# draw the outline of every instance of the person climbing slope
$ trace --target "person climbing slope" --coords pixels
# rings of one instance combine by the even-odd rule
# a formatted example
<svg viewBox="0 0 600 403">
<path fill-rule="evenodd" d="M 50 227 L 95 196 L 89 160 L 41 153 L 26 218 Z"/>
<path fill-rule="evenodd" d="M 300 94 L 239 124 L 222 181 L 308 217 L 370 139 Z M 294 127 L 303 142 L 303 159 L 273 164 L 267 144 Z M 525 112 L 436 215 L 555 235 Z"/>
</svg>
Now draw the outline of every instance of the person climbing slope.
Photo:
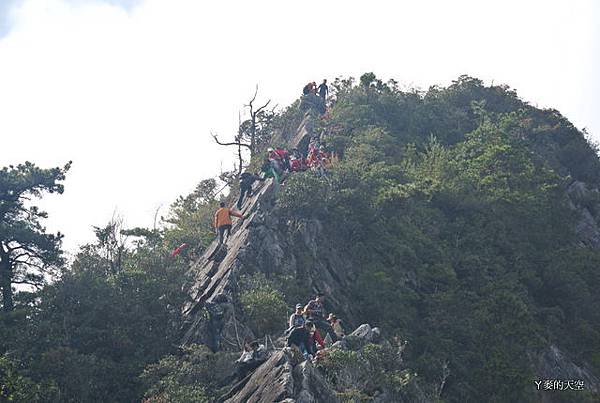
<svg viewBox="0 0 600 403">
<path fill-rule="evenodd" d="M 295 328 L 291 331 L 287 339 L 287 346 L 289 347 L 296 346 L 304 356 L 307 360 L 309 357 L 309 346 L 311 334 L 315 331 L 315 327 L 314 323 L 310 322 L 306 322 L 303 326 Z"/>
<path fill-rule="evenodd" d="M 317 329 L 315 325 L 314 331 L 309 332 L 309 337 L 308 352 L 315 357 L 319 348 L 317 345 L 317 342 L 321 349 L 324 349 L 326 345 L 324 340 L 320 333 L 318 327 Z"/>
<path fill-rule="evenodd" d="M 276 153 L 274 149 L 270 147 L 267 151 L 267 156 L 268 160 L 273 168 L 277 173 L 280 177 L 283 172 L 283 163 L 281 157 L 279 153 Z"/>
<path fill-rule="evenodd" d="M 289 158 L 290 156 L 288 151 L 280 147 L 279 147 L 272 151 L 276 156 L 276 157 L 280 162 L 282 166 L 283 170 L 285 170 L 289 171 L 290 169 L 290 163 Z"/>
<path fill-rule="evenodd" d="M 280 175 L 276 168 L 272 165 L 275 165 L 267 158 L 266 158 L 263 163 L 261 167 L 261 172 L 265 173 L 264 174 L 264 178 L 266 178 L 270 177 L 274 178 L 275 182 L 278 183 L 280 182 Z"/>
<path fill-rule="evenodd" d="M 219 246 L 223 243 L 225 232 L 228 239 L 229 237 L 232 226 L 231 216 L 237 217 L 243 220 L 245 217 L 241 213 L 232 210 L 226 207 L 224 202 L 220 202 L 220 208 L 216 212 L 214 216 L 214 226 L 217 233 L 219 237 Z"/>
<path fill-rule="evenodd" d="M 240 195 L 237 204 L 237 208 L 241 210 L 245 196 L 250 197 L 252 196 L 252 186 L 255 181 L 264 181 L 265 179 L 255 174 L 249 172 L 245 172 L 240 175 Z"/>
</svg>

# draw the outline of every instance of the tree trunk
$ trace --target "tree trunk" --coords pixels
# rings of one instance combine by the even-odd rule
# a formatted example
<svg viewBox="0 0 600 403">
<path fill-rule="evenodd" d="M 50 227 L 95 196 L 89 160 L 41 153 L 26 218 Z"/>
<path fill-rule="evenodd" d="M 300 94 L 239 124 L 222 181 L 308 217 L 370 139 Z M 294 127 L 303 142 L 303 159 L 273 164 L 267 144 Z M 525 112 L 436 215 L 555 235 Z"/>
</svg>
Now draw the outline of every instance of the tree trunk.
<svg viewBox="0 0 600 403">
<path fill-rule="evenodd" d="M 250 147 L 251 159 L 254 155 L 255 153 L 256 139 L 255 141 L 256 133 L 256 114 L 251 111 L 251 119 L 252 123 L 251 128 L 251 132 Z"/>
<path fill-rule="evenodd" d="M 9 312 L 13 311 L 14 307 L 13 300 L 13 293 L 11 284 L 12 276 L 12 269 L 8 258 L 8 254 L 2 253 L 0 264 L 0 289 L 2 290 L 3 300 L 3 309 L 5 312 Z"/>
</svg>

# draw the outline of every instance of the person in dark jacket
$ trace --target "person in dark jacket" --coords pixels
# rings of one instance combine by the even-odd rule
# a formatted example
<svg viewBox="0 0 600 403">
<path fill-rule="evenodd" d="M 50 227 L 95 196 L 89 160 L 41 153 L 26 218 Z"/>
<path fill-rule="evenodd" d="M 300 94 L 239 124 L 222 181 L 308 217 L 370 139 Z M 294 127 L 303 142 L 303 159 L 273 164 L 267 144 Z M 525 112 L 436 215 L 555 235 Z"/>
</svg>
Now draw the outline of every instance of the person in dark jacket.
<svg viewBox="0 0 600 403">
<path fill-rule="evenodd" d="M 327 81 L 325 78 L 323 81 L 324 82 L 319 85 L 317 90 L 320 97 L 325 101 L 328 94 L 328 90 Z"/>
<path fill-rule="evenodd" d="M 303 95 L 305 96 L 310 94 L 312 86 L 312 83 L 307 83 L 303 88 Z"/>
<path fill-rule="evenodd" d="M 245 197 L 252 197 L 252 186 L 255 181 L 264 181 L 265 179 L 255 174 L 249 172 L 245 172 L 240 175 L 240 195 L 237 204 L 237 208 L 241 209 Z"/>
<path fill-rule="evenodd" d="M 314 324 L 311 322 L 306 322 L 303 326 L 294 328 L 290 333 L 287 339 L 287 346 L 289 347 L 296 346 L 304 356 L 307 360 L 309 357 L 309 351 L 311 340 L 311 334 L 314 332 L 315 328 Z"/>
</svg>

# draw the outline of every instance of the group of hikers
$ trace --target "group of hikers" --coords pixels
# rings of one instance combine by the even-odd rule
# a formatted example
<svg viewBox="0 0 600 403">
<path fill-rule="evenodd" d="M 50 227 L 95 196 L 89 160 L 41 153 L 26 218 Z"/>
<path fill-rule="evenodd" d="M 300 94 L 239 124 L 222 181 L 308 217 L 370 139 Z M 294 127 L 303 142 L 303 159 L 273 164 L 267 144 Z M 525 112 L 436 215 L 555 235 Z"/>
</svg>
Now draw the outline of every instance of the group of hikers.
<svg viewBox="0 0 600 403">
<path fill-rule="evenodd" d="M 295 347 L 303 354 L 306 359 L 311 359 L 318 356 L 318 352 L 326 347 L 327 344 L 332 344 L 346 336 L 342 323 L 335 314 L 331 313 L 325 319 L 324 300 L 324 294 L 318 293 L 315 298 L 308 302 L 305 306 L 301 304 L 296 304 L 296 311 L 290 316 L 287 330 L 286 331 L 288 347 Z"/>
<path fill-rule="evenodd" d="M 297 304 L 295 312 L 289 316 L 288 327 L 285 332 L 286 338 L 286 346 L 297 349 L 307 360 L 318 360 L 324 358 L 328 346 L 345 337 L 345 332 L 341 320 L 337 318 L 335 314 L 330 313 L 325 320 L 324 299 L 324 294 L 319 293 L 305 305 Z M 265 345 L 255 341 L 251 342 L 245 341 L 242 353 L 236 362 L 238 379 L 242 379 L 266 360 L 268 355 Z"/>
<path fill-rule="evenodd" d="M 316 82 L 310 82 L 303 87 L 303 95 L 305 96 L 310 94 L 317 95 L 317 94 L 325 101 L 326 101 L 329 91 L 327 84 L 327 80 L 325 78 L 322 83 L 317 87 Z"/>
<path fill-rule="evenodd" d="M 282 148 L 268 148 L 267 152 L 267 156 L 261 168 L 261 170 L 266 177 L 272 177 L 279 183 L 283 174 L 287 172 L 302 172 L 310 169 L 319 176 L 325 176 L 332 163 L 332 158 L 331 154 L 327 152 L 324 146 L 315 138 L 309 143 L 307 155 L 303 155 L 298 149 L 293 149 L 291 152 Z"/>
<path fill-rule="evenodd" d="M 282 148 L 268 148 L 267 152 L 267 156 L 261 168 L 262 176 L 247 171 L 241 174 L 239 178 L 240 194 L 236 205 L 238 210 L 241 210 L 245 199 L 252 196 L 253 188 L 253 184 L 258 181 L 265 181 L 267 177 L 272 177 L 278 185 L 281 182 L 283 175 L 287 173 L 300 172 L 311 170 L 319 177 L 327 177 L 327 171 L 330 167 L 333 161 L 332 155 L 326 151 L 324 146 L 319 144 L 318 140 L 314 139 L 309 143 L 307 156 L 305 158 L 296 148 L 290 152 Z M 214 227 L 219 239 L 219 244 L 223 243 L 225 238 L 229 237 L 232 226 L 232 217 L 245 218 L 239 211 L 226 207 L 225 203 L 221 201 L 219 209 L 215 212 L 214 219 Z"/>
<path fill-rule="evenodd" d="M 242 173 L 239 178 L 240 193 L 236 205 L 238 210 L 242 209 L 244 200 L 252 196 L 254 182 L 263 181 L 270 177 L 274 179 L 276 186 L 280 184 L 285 174 L 310 170 L 318 176 L 327 178 L 327 172 L 336 159 L 335 154 L 329 153 L 320 142 L 320 136 L 312 136 L 305 155 L 296 148 L 290 151 L 281 147 L 267 149 L 267 154 L 263 162 L 260 175 L 247 171 Z M 219 245 L 223 244 L 224 240 L 229 238 L 232 226 L 232 217 L 245 218 L 240 212 L 227 207 L 223 201 L 214 216 L 214 227 L 219 239 Z M 318 88 L 315 82 L 307 83 L 303 90 L 303 95 L 318 94 L 324 100 L 328 97 L 328 90 L 327 81 L 325 78 Z"/>
</svg>

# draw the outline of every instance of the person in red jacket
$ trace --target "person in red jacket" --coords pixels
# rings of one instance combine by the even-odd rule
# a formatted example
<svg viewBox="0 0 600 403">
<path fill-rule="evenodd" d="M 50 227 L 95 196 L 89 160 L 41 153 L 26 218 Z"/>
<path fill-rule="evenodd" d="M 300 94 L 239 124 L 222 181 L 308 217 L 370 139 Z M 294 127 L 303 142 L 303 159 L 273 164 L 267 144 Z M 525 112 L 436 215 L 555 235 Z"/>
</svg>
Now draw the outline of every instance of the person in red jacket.
<svg viewBox="0 0 600 403">
<path fill-rule="evenodd" d="M 280 148 L 272 149 L 274 148 L 269 148 L 268 151 L 269 156 L 269 160 L 273 161 L 277 161 L 280 165 L 282 170 L 285 171 L 285 170 L 289 171 L 290 169 L 289 153 L 287 150 Z"/>
<path fill-rule="evenodd" d="M 308 349 L 310 354 L 314 356 L 316 355 L 318 350 L 317 343 L 321 348 L 321 349 L 325 348 L 325 344 L 324 340 L 319 331 L 317 327 L 315 325 L 315 330 L 309 334 L 309 344 Z"/>
<path fill-rule="evenodd" d="M 225 234 L 226 234 L 228 240 L 232 225 L 231 215 L 242 219 L 246 218 L 240 213 L 232 210 L 226 207 L 224 202 L 220 202 L 220 208 L 216 212 L 214 216 L 214 225 L 216 233 L 219 235 L 219 244 L 220 246 L 223 242 Z"/>
</svg>

